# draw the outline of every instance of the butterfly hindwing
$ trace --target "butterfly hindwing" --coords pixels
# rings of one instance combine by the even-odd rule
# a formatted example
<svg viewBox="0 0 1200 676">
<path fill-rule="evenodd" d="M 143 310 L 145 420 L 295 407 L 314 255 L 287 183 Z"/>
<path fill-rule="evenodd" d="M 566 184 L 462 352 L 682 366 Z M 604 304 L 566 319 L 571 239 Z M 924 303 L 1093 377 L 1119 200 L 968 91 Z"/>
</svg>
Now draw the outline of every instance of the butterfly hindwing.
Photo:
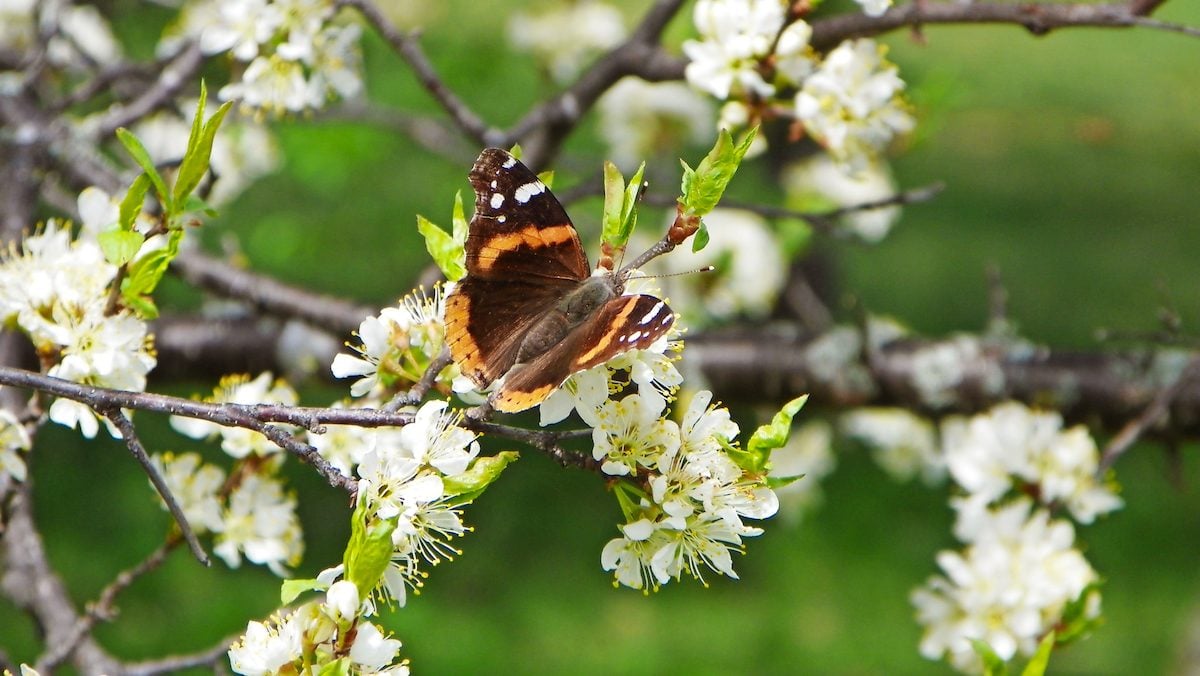
<svg viewBox="0 0 1200 676">
<path fill-rule="evenodd" d="M 591 272 L 577 233 L 564 209 L 544 183 L 528 168 L 502 149 L 489 148 L 481 153 L 469 175 L 476 197 L 474 215 L 470 223 L 466 246 L 467 274 L 488 279 L 527 279 L 531 277 L 582 280 Z"/>
<path fill-rule="evenodd" d="M 469 275 L 458 283 L 447 299 L 445 312 L 446 338 L 453 360 L 479 387 L 484 388 L 504 374 L 514 364 L 522 339 L 530 327 L 572 287 L 572 283 L 550 283 L 546 280 L 492 280 Z"/>
<path fill-rule="evenodd" d="M 524 410 L 540 403 L 572 374 L 603 363 L 615 356 L 632 349 L 645 349 L 669 331 L 674 321 L 674 314 L 661 299 L 647 295 L 629 295 L 612 298 L 584 323 L 577 327 L 562 341 L 545 353 L 512 371 L 492 397 L 492 403 L 499 411 L 512 412 Z"/>
</svg>

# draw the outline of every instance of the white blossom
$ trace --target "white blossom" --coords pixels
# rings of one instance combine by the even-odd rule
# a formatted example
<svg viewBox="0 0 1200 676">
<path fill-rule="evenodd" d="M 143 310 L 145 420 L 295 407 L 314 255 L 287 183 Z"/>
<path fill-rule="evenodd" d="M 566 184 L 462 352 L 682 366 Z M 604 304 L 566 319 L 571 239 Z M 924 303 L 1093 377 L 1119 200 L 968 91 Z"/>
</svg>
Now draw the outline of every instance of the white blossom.
<svg viewBox="0 0 1200 676">
<path fill-rule="evenodd" d="M 331 366 L 332 374 L 338 378 L 358 377 L 351 387 L 352 396 L 359 397 L 374 392 L 380 392 L 398 379 L 415 383 L 422 376 L 429 361 L 439 353 L 445 341 L 444 311 L 446 287 L 438 284 L 429 295 L 420 289 L 404 298 L 398 306 L 384 308 L 378 316 L 365 318 L 356 333 L 361 344 L 350 346 L 357 356 L 342 354 L 336 356 Z M 459 375 L 458 369 L 450 368 L 444 371 L 439 382 L 448 382 Z M 389 370 L 380 373 L 380 365 L 385 365 Z"/>
<path fill-rule="evenodd" d="M 245 634 L 229 648 L 230 667 L 234 672 L 248 676 L 265 676 L 281 673 L 281 668 L 299 659 L 303 656 L 302 629 L 295 620 L 297 613 L 291 613 L 286 616 L 275 616 L 265 623 L 254 621 L 248 623 Z"/>
<path fill-rule="evenodd" d="M 864 14 L 870 17 L 876 17 L 880 16 L 886 12 L 888 8 L 892 6 L 894 0 L 855 0 L 863 9 Z"/>
<path fill-rule="evenodd" d="M 708 245 L 698 253 L 682 247 L 657 261 L 655 270 L 668 274 L 694 271 L 709 265 L 717 266 L 715 271 L 661 278 L 661 282 L 675 311 L 688 317 L 693 323 L 701 320 L 724 321 L 743 315 L 760 319 L 770 312 L 786 279 L 787 264 L 780 249 L 780 244 L 764 218 L 747 211 L 718 208 L 704 218 L 710 237 Z"/>
<path fill-rule="evenodd" d="M 219 382 L 212 395 L 204 400 L 213 403 L 228 403 L 244 405 L 271 404 L 297 405 L 298 395 L 286 382 L 274 379 L 270 372 L 264 372 L 253 379 L 244 374 L 225 376 Z M 239 427 L 227 427 L 203 419 L 172 416 L 170 420 L 172 427 L 179 433 L 198 439 L 220 435 L 222 449 L 233 458 L 244 458 L 251 455 L 267 456 L 281 452 L 279 447 L 257 431 Z"/>
<path fill-rule="evenodd" d="M 691 85 L 720 99 L 753 95 L 768 97 L 774 94 L 775 86 L 764 79 L 760 67 L 761 63 L 772 51 L 785 19 L 785 3 L 780 0 L 698 0 L 693 11 L 693 21 L 702 40 L 689 40 L 684 43 L 683 50 L 689 61 L 684 74 Z"/>
<path fill-rule="evenodd" d="M 791 165 L 784 170 L 783 183 L 788 193 L 806 210 L 819 210 L 829 207 L 852 207 L 878 201 L 894 196 L 898 190 L 887 166 L 882 160 L 871 161 L 854 173 L 848 173 L 845 166 L 834 161 L 828 154 L 821 153 Z M 878 243 L 886 236 L 901 214 L 900 206 L 889 206 L 866 210 L 857 210 L 839 217 L 838 222 L 843 231 L 869 243 Z"/>
<path fill-rule="evenodd" d="M 626 31 L 620 11 L 612 5 L 592 0 L 560 3 L 556 8 L 533 15 L 519 11 L 513 14 L 508 25 L 508 40 L 518 49 L 531 52 L 545 65 L 554 79 L 559 82 L 566 82 L 577 74 L 592 55 L 616 46 L 626 37 Z"/>
<path fill-rule="evenodd" d="M 898 481 L 908 481 L 919 474 L 925 483 L 932 485 L 942 480 L 946 474 L 946 466 L 933 425 L 927 420 L 901 408 L 878 408 L 859 408 L 842 416 L 840 423 L 843 431 L 848 435 L 858 438 L 871 447 L 874 459 L 888 474 Z"/>
<path fill-rule="evenodd" d="M 1036 486 L 1039 497 L 1045 504 L 1063 504 L 1081 523 L 1090 523 L 1098 515 L 1120 508 L 1124 504 L 1110 487 L 1097 481 L 1099 452 L 1087 429 L 1081 426 L 1063 431 L 1061 416 L 1056 413 L 1033 411 L 1016 402 L 1007 402 L 965 421 L 950 421 L 943 426 L 943 447 L 950 474 L 958 484 L 985 504 L 998 500 L 1020 483 Z"/>
<path fill-rule="evenodd" d="M 710 101 L 682 83 L 674 82 L 652 83 L 630 76 L 620 80 L 604 94 L 597 104 L 600 116 L 600 132 L 607 143 L 612 161 L 624 170 L 633 170 L 642 159 L 686 144 L 702 144 L 712 139 L 714 113 Z"/>
<path fill-rule="evenodd" d="M 607 474 L 620 476 L 636 473 L 639 468 L 656 466 L 660 455 L 676 451 L 680 445 L 679 427 L 675 422 L 661 418 L 664 409 L 654 401 L 637 394 L 632 394 L 619 401 L 606 401 L 597 413 L 597 425 L 593 430 L 593 458 L 602 463 L 601 470 Z"/>
<path fill-rule="evenodd" d="M 319 434 L 309 431 L 307 435 L 308 443 L 314 447 L 318 453 L 344 476 L 352 476 L 357 465 L 367 453 L 374 449 L 377 437 L 377 430 L 353 425 L 330 425 L 324 425 L 325 433 Z"/>
<path fill-rule="evenodd" d="M 796 114 L 807 130 L 837 160 L 853 171 L 859 171 L 882 153 L 896 136 L 912 131 L 915 122 L 901 96 L 905 85 L 898 75 L 896 67 L 884 58 L 882 48 L 868 38 L 844 42 L 829 53 L 811 76 L 807 77 L 796 97 Z"/>
<path fill-rule="evenodd" d="M 32 441 L 28 432 L 25 428 L 9 410 L 0 408 L 0 474 L 8 474 L 18 481 L 24 481 L 27 475 L 27 468 L 20 452 L 30 450 Z"/>
<path fill-rule="evenodd" d="M 246 68 L 240 81 L 223 86 L 218 95 L 221 100 L 240 102 L 249 108 L 261 110 L 268 114 L 275 115 L 300 112 L 306 109 L 313 101 L 301 62 L 289 60 L 277 55 L 255 57 Z"/>
<path fill-rule="evenodd" d="M 152 455 L 152 462 L 164 479 L 171 493 L 175 497 L 189 524 L 198 535 L 207 531 L 218 532 L 224 528 L 224 519 L 219 493 L 225 481 L 225 472 L 215 465 L 203 463 L 201 456 L 196 453 L 186 453 L 178 455 L 168 453 Z"/>
<path fill-rule="evenodd" d="M 228 51 L 239 61 L 249 62 L 260 54 L 260 46 L 269 42 L 283 23 L 283 17 L 277 6 L 269 0 L 216 0 L 212 24 L 203 27 L 200 33 L 200 48 L 206 54 L 215 54 Z"/>
<path fill-rule="evenodd" d="M 287 577 L 286 567 L 298 564 L 303 551 L 302 535 L 297 515 L 295 496 L 285 493 L 280 480 L 254 474 L 245 477 L 230 493 L 227 507 L 223 515 L 223 528 L 216 534 L 214 552 L 232 568 L 239 567 L 242 555 L 252 563 L 265 565 L 278 576 Z"/>
<path fill-rule="evenodd" d="M 1047 510 L 1034 510 L 1032 501 L 1023 499 L 976 516 L 977 525 L 965 551 L 943 551 L 936 557 L 944 575 L 931 577 L 924 586 L 913 591 L 911 599 L 925 632 L 919 647 L 922 655 L 930 659 L 947 658 L 959 671 L 978 672 L 982 665 L 971 644 L 972 639 L 983 641 L 1003 660 L 1034 654 L 1039 640 L 1062 620 L 1066 605 L 1079 598 L 1099 577 L 1074 545 L 1074 530 L 1067 521 L 1051 520 Z M 1099 614 L 1098 593 L 1086 608 L 1088 618 Z"/>
</svg>

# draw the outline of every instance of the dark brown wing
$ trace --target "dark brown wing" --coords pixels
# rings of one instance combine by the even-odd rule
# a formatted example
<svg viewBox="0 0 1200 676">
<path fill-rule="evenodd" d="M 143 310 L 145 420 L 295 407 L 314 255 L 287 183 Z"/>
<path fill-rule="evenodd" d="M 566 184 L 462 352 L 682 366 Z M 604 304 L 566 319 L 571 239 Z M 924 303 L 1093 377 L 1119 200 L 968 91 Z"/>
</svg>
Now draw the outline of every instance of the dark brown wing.
<svg viewBox="0 0 1200 676">
<path fill-rule="evenodd" d="M 490 400 L 497 410 L 508 412 L 522 411 L 542 402 L 572 374 L 602 363 L 628 350 L 647 348 L 669 330 L 674 321 L 674 314 L 661 299 L 647 295 L 628 295 L 611 299 L 590 318 L 571 332 L 561 343 L 510 373 Z"/>
<path fill-rule="evenodd" d="M 469 174 L 469 178 L 475 192 L 475 212 L 470 223 L 466 247 L 467 275 L 487 279 L 526 280 L 530 278 L 548 278 L 579 281 L 589 276 L 590 268 L 576 231 L 564 209 L 548 188 L 535 174 L 506 151 L 490 147 L 481 153 Z"/>
<path fill-rule="evenodd" d="M 485 388 L 513 367 L 522 340 L 534 322 L 541 318 L 576 282 L 569 280 L 534 278 L 524 280 L 492 280 L 469 275 L 456 285 L 446 301 L 446 339 L 454 362 L 481 388 Z"/>
</svg>

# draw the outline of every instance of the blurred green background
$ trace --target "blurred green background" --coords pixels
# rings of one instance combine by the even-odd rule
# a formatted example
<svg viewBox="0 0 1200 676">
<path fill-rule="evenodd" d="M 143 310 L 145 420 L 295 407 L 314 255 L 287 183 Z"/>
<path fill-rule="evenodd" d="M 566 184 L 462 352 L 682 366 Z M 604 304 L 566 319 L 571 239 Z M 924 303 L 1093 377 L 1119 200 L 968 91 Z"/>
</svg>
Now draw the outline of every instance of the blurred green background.
<svg viewBox="0 0 1200 676">
<path fill-rule="evenodd" d="M 998 265 L 1010 292 L 1012 316 L 1030 339 L 1060 347 L 1096 348 L 1095 329 L 1156 330 L 1160 307 L 1176 309 L 1192 336 L 1200 315 L 1197 261 L 1200 254 L 1200 40 L 1149 30 L 1067 30 L 1036 39 L 1016 27 L 926 27 L 923 42 L 904 32 L 886 37 L 920 114 L 918 139 L 893 165 L 902 187 L 945 181 L 948 189 L 933 202 L 908 208 L 897 230 L 876 248 L 833 241 L 842 287 L 876 312 L 894 314 L 925 334 L 980 330 L 987 315 L 984 267 Z M 463 556 L 434 570 L 423 593 L 387 619 L 419 673 L 784 673 L 863 674 L 944 673 L 945 666 L 920 659 L 908 592 L 935 571 L 935 552 L 954 547 L 945 491 L 889 481 L 860 448 L 838 448 L 838 470 L 823 483 L 824 505 L 797 523 L 776 522 L 735 563 L 742 579 L 672 584 L 654 596 L 613 588 L 598 559 L 620 513 L 596 476 L 560 468 L 532 451 L 466 513 L 476 532 L 459 541 Z M 282 170 L 255 185 L 202 234 L 212 244 L 233 232 L 255 268 L 318 290 L 383 305 L 404 294 L 427 259 L 413 227 L 416 212 L 444 223 L 475 151 L 454 162 L 427 153 L 393 131 L 345 123 L 299 120 L 276 125 L 285 158 Z M 1053 655 L 1052 674 L 1172 673 L 1200 627 L 1200 481 L 1192 443 L 1184 445 L 1180 475 L 1159 447 L 1138 446 L 1116 466 L 1128 507 L 1078 534 L 1087 557 L 1104 579 L 1105 626 L 1092 638 Z M 41 433 L 31 468 L 46 545 L 76 599 L 92 599 L 117 571 L 136 563 L 159 543 L 168 523 L 141 473 L 118 443 L 79 444 L 72 432 L 51 425 Z M 97 632 L 106 647 L 126 659 L 203 649 L 276 608 L 279 581 L 261 568 L 200 568 L 180 550 L 163 570 L 139 581 L 121 597 L 121 618 Z M 407 3 L 425 27 L 423 45 L 450 85 L 493 124 L 508 125 L 539 97 L 552 91 L 529 56 L 510 54 L 497 15 L 501 6 L 457 1 L 431 6 Z M 292 466 L 309 548 L 297 575 L 309 576 L 340 559 L 348 512 L 345 496 Z M 367 86 L 374 101 L 423 115 L 438 112 L 403 65 L 374 38 L 366 39 Z M 595 171 L 604 152 L 590 119 L 568 143 L 557 181 L 564 187 Z M 33 627 L 0 599 L 0 643 L 18 662 L 36 655 Z M 154 35 L 168 15 L 121 2 L 114 5 L 125 35 Z M 151 450 L 186 450 L 197 444 L 171 433 L 164 420 L 138 416 Z M 735 198 L 777 201 L 762 170 L 748 166 L 731 188 Z M 1200 26 L 1200 4 L 1172 0 L 1158 17 Z M 344 395 L 344 388 L 307 388 L 304 402 L 318 405 Z M 582 203 L 572 210 L 582 229 L 597 223 L 599 210 Z M 212 382 L 155 386 L 175 394 L 211 391 Z M 683 16 L 672 27 L 673 40 L 689 33 Z M 627 3 L 632 18 L 648 3 Z M 829 414 L 811 407 L 802 419 Z"/>
</svg>

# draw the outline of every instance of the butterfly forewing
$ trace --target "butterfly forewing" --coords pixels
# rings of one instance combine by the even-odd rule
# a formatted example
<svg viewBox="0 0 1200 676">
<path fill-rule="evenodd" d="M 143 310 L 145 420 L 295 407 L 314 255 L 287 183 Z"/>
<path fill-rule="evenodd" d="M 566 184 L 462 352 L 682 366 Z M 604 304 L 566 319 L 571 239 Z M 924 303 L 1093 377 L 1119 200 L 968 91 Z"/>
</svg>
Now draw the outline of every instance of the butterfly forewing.
<svg viewBox="0 0 1200 676">
<path fill-rule="evenodd" d="M 526 279 L 530 276 L 582 281 L 591 272 L 577 233 L 564 209 L 547 187 L 531 170 L 503 150 L 492 148 L 482 151 L 469 175 L 476 196 L 475 213 L 470 224 L 466 247 L 467 269 L 470 275 L 492 279 Z"/>
</svg>

